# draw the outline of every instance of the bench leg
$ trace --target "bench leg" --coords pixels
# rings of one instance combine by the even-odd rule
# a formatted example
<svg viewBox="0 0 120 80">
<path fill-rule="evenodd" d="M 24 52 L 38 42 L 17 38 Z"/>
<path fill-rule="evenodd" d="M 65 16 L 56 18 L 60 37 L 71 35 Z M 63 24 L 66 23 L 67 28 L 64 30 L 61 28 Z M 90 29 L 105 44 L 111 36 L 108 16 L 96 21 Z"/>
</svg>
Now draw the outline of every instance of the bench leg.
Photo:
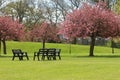
<svg viewBox="0 0 120 80">
<path fill-rule="evenodd" d="M 39 55 L 37 55 L 38 59 L 39 62 L 40 60 Z"/>
<path fill-rule="evenodd" d="M 56 60 L 56 55 L 54 53 L 53 58 L 53 60 Z"/>
<path fill-rule="evenodd" d="M 36 55 L 34 54 L 33 60 L 35 60 Z"/>
<path fill-rule="evenodd" d="M 29 59 L 28 55 L 27 57 L 26 55 L 27 59 L 28 61 Z"/>
<path fill-rule="evenodd" d="M 51 55 L 46 55 L 47 60 L 51 60 Z"/>
<path fill-rule="evenodd" d="M 12 60 L 14 60 L 15 56 L 13 56 Z"/>
<path fill-rule="evenodd" d="M 42 60 L 45 60 L 45 56 L 43 54 L 42 56 Z"/>
<path fill-rule="evenodd" d="M 58 54 L 59 60 L 61 60 L 60 54 L 59 56 Z"/>
<path fill-rule="evenodd" d="M 51 56 L 49 55 L 46 56 L 48 60 L 51 60 Z"/>
<path fill-rule="evenodd" d="M 56 60 L 56 56 L 53 56 L 53 60 Z"/>
<path fill-rule="evenodd" d="M 19 56 L 19 60 L 23 60 L 23 56 Z"/>
</svg>

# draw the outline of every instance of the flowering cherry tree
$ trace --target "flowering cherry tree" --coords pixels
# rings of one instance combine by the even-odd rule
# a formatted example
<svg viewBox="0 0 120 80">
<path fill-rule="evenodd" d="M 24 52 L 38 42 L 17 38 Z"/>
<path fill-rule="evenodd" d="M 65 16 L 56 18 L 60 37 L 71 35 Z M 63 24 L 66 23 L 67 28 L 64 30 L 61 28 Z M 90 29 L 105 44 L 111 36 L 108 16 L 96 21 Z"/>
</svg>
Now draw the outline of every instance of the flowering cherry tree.
<svg viewBox="0 0 120 80">
<path fill-rule="evenodd" d="M 92 4 L 92 6 L 87 4 L 85 4 L 79 9 L 75 10 L 72 12 L 68 14 L 67 13 L 66 19 L 62 24 L 62 29 L 61 27 L 60 33 L 64 34 L 65 36 L 69 38 L 72 37 L 88 37 L 88 35 L 91 39 L 90 48 L 89 56 L 94 56 L 94 49 L 95 41 L 96 37 L 105 37 L 103 38 L 111 37 L 115 37 L 120 36 L 120 17 L 116 14 L 110 10 L 108 9 L 107 8 L 105 3 L 99 2 L 99 3 L 93 6 Z"/>
<path fill-rule="evenodd" d="M 4 54 L 6 54 L 6 45 L 5 41 L 8 40 L 15 39 L 18 38 L 16 39 L 21 39 L 23 35 L 24 32 L 22 24 L 18 24 L 20 23 L 16 20 L 16 21 L 11 20 L 13 19 L 7 16 L 3 17 L 1 15 L 0 20 L 0 49 L 1 49 L 1 43 L 2 41 L 3 45 Z M 0 51 L 1 51 L 1 50 L 0 50 Z"/>
<path fill-rule="evenodd" d="M 30 36 L 32 40 L 33 42 L 35 38 L 35 40 L 40 40 L 38 39 L 42 40 L 43 46 L 44 49 L 45 47 L 45 42 L 49 40 L 53 40 L 57 41 L 58 39 L 57 34 L 57 30 L 58 32 L 57 28 L 56 28 L 53 26 L 52 26 L 46 22 L 44 22 L 40 25 L 35 25 L 33 29 L 32 29 L 30 33 Z"/>
</svg>

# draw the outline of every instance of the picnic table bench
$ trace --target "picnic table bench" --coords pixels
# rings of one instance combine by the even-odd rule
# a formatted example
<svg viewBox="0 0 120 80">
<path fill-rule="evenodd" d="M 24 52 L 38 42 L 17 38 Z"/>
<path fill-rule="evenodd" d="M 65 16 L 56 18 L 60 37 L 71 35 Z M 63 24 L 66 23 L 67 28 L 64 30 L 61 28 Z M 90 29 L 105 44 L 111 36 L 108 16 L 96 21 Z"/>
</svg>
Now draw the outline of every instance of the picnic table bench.
<svg viewBox="0 0 120 80">
<path fill-rule="evenodd" d="M 41 48 L 41 50 L 40 48 L 38 52 L 34 52 L 34 56 L 33 59 L 34 61 L 37 56 L 38 60 L 40 60 L 39 56 L 40 57 L 41 55 L 41 60 L 45 60 L 45 56 L 48 60 L 54 59 L 52 60 L 56 60 L 57 55 L 61 61 L 61 56 L 60 55 L 61 49 L 49 48 Z"/>
<path fill-rule="evenodd" d="M 24 57 L 28 58 L 26 59 L 29 60 L 29 58 L 27 54 L 27 52 L 22 52 L 22 50 L 20 49 L 12 49 L 13 56 L 12 60 L 14 60 L 16 56 L 17 58 L 18 56 L 19 60 L 23 60 L 23 56 Z"/>
</svg>

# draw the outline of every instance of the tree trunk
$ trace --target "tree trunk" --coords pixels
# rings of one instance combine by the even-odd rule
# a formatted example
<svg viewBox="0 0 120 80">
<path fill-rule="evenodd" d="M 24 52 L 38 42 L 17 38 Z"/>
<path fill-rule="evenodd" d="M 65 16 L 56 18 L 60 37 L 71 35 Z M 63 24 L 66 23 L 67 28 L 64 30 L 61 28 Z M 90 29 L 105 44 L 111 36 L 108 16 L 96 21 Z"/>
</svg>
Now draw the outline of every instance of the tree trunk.
<svg viewBox="0 0 120 80">
<path fill-rule="evenodd" d="M 6 49 L 6 44 L 5 40 L 2 40 L 3 46 L 3 53 L 6 54 L 7 54 Z"/>
<path fill-rule="evenodd" d="M 0 57 L 1 55 L 1 38 L 0 40 Z"/>
<path fill-rule="evenodd" d="M 114 54 L 114 47 L 112 47 L 112 54 Z"/>
<path fill-rule="evenodd" d="M 71 42 L 69 45 L 69 52 L 71 55 Z"/>
<path fill-rule="evenodd" d="M 112 37 L 111 44 L 112 50 L 112 54 L 114 54 L 114 50 L 115 44 L 113 39 Z"/>
<path fill-rule="evenodd" d="M 23 19 L 23 17 L 19 17 L 19 23 L 22 23 Z"/>
<path fill-rule="evenodd" d="M 89 56 L 94 56 L 94 49 L 95 41 L 95 37 L 93 35 L 91 38 L 90 49 Z"/>
<path fill-rule="evenodd" d="M 43 50 L 45 47 L 45 39 L 43 39 Z"/>
<path fill-rule="evenodd" d="M 77 43 L 77 38 L 74 38 L 72 43 L 75 44 Z"/>
</svg>

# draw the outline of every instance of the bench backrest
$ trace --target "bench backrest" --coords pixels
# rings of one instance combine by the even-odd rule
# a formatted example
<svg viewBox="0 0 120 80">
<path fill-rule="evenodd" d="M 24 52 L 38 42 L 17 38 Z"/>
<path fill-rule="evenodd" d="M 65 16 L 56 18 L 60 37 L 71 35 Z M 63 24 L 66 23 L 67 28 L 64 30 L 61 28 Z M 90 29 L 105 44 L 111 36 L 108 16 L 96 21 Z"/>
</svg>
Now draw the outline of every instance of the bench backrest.
<svg viewBox="0 0 120 80">
<path fill-rule="evenodd" d="M 51 48 L 41 48 L 40 50 L 39 48 L 39 53 L 42 53 L 40 54 L 44 53 L 47 54 L 45 53 L 49 54 L 53 54 L 60 55 L 61 49 Z"/>
<path fill-rule="evenodd" d="M 60 55 L 61 49 L 56 49 L 56 54 Z"/>
<path fill-rule="evenodd" d="M 13 54 L 16 55 L 22 55 L 22 51 L 19 49 L 12 49 Z"/>
<path fill-rule="evenodd" d="M 48 49 L 46 48 L 41 48 L 40 50 L 39 48 L 39 53 L 47 53 L 48 51 Z"/>
<path fill-rule="evenodd" d="M 54 48 L 49 48 L 48 51 L 49 54 L 55 54 L 56 49 Z"/>
</svg>

